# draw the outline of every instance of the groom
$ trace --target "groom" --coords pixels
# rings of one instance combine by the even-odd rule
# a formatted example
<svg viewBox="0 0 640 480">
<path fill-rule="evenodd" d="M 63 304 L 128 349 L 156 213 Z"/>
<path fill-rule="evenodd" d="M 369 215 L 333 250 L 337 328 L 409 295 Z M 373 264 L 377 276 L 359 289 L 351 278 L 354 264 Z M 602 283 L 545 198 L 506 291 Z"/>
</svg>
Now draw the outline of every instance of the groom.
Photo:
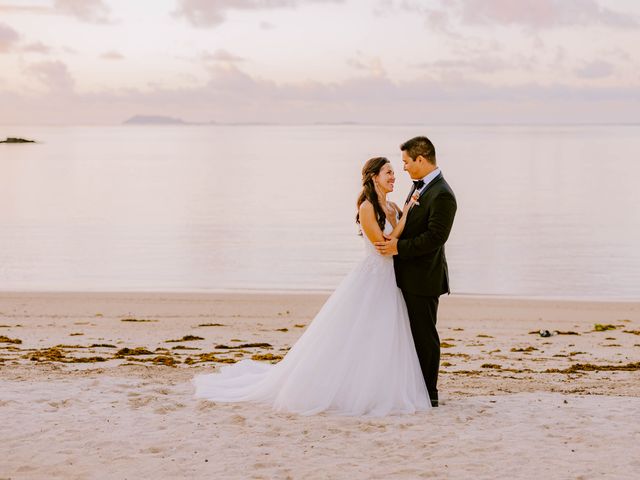
<svg viewBox="0 0 640 480">
<path fill-rule="evenodd" d="M 420 200 L 409 211 L 404 231 L 399 238 L 376 243 L 376 247 L 382 255 L 394 255 L 394 263 L 397 285 L 401 290 L 407 306 L 414 343 L 432 406 L 438 407 L 437 383 L 440 357 L 440 342 L 436 326 L 439 295 L 450 292 L 444 245 L 450 234 L 457 207 L 453 191 L 444 179 L 436 161 L 435 147 L 427 137 L 415 137 L 401 145 L 404 170 L 408 172 L 414 184 L 406 201 L 417 191 Z"/>
</svg>

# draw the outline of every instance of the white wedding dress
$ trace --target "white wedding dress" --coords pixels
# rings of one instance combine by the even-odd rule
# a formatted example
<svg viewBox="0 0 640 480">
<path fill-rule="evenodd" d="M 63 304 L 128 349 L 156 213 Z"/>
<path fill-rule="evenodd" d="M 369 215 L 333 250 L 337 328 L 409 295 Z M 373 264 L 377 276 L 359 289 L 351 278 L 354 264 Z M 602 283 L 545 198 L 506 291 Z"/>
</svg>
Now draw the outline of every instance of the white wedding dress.
<svg viewBox="0 0 640 480">
<path fill-rule="evenodd" d="M 324 305 L 303 334 L 279 363 L 273 364 L 247 360 L 221 367 L 220 373 L 198 375 L 193 380 L 196 397 L 218 402 L 254 401 L 267 404 L 276 410 L 308 415 L 324 412 L 340 415 L 363 416 L 382 416 L 392 414 L 407 414 L 431 408 L 411 333 L 405 302 L 396 284 L 392 257 L 382 257 L 364 234 L 366 256 L 345 278 Z M 392 226 L 387 220 L 384 233 L 390 233 Z"/>
</svg>

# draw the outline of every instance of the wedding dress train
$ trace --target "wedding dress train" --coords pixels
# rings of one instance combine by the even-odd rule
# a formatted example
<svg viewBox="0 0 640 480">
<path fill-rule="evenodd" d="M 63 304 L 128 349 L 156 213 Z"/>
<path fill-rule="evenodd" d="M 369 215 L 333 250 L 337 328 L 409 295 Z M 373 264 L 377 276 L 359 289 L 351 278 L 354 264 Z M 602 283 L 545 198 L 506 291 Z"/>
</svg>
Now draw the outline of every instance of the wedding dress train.
<svg viewBox="0 0 640 480">
<path fill-rule="evenodd" d="M 220 372 L 196 376 L 193 380 L 196 389 L 195 396 L 217 402 L 253 401 L 268 404 L 277 410 L 309 415 L 324 412 L 341 415 L 364 416 L 377 416 L 412 413 L 430 408 L 430 403 L 411 334 L 406 306 L 401 293 L 396 284 L 392 257 L 382 257 L 364 235 L 366 255 L 343 280 L 324 305 L 303 334 L 279 363 L 271 364 L 248 360 L 221 367 Z M 392 225 L 387 221 L 384 233 L 390 233 Z"/>
</svg>

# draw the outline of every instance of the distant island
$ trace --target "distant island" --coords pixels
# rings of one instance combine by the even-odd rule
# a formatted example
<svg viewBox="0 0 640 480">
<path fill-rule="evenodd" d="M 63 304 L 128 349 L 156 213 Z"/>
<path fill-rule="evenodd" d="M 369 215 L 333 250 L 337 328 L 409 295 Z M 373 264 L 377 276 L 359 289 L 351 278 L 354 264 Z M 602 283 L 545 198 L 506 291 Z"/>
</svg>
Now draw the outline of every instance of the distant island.
<svg viewBox="0 0 640 480">
<path fill-rule="evenodd" d="M 189 125 L 189 123 L 181 119 L 172 117 L 165 116 L 143 115 L 136 115 L 123 122 L 123 124 L 128 125 Z"/>
<path fill-rule="evenodd" d="M 30 140 L 21 138 L 13 137 L 7 137 L 6 140 L 0 140 L 0 143 L 36 143 L 34 140 Z"/>
</svg>

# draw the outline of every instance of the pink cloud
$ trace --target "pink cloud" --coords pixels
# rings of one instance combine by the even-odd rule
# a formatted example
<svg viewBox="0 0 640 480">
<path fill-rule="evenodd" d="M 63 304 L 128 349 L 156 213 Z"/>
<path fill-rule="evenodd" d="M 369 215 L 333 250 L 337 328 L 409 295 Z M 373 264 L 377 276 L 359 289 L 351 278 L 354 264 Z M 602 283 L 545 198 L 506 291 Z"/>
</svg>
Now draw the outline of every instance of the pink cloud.
<svg viewBox="0 0 640 480">
<path fill-rule="evenodd" d="M 97 23 L 108 23 L 110 10 L 108 6 L 101 0 L 54 0 L 54 9 L 61 14 L 69 15 L 88 22 Z"/>
<path fill-rule="evenodd" d="M 409 81 L 396 81 L 368 74 L 340 82 L 278 83 L 251 76 L 236 67 L 224 64 L 211 67 L 209 81 L 201 86 L 188 88 L 159 88 L 144 91 L 132 89 L 87 93 L 74 92 L 74 81 L 65 65 L 59 62 L 41 62 L 30 67 L 29 72 L 50 88 L 47 94 L 34 97 L 0 93 L 0 123 L 59 123 L 63 124 L 118 123 L 136 114 L 161 114 L 196 122 L 232 122 L 302 123 L 355 121 L 366 123 L 462 123 L 627 122 L 640 122 L 640 87 L 573 87 L 561 84 L 543 85 L 533 83 L 516 86 L 493 86 L 474 80 L 421 78 Z"/>
<path fill-rule="evenodd" d="M 520 25 L 539 29 L 565 25 L 575 25 L 598 24 L 624 28 L 638 26 L 638 20 L 632 16 L 603 7 L 593 0 L 458 0 L 458 6 L 462 20 L 466 23 L 473 24 L 485 24 Z"/>
<path fill-rule="evenodd" d="M 212 0 L 178 0 L 178 7 L 173 16 L 183 17 L 194 26 L 199 27 L 215 27 L 221 24 L 225 21 L 227 12 L 234 10 L 250 10 L 269 9 L 293 7 L 303 3 L 341 3 L 345 0 Z"/>
<path fill-rule="evenodd" d="M 19 33 L 6 24 L 0 23 L 0 52 L 7 52 L 13 48 L 16 44 L 20 38 Z"/>
<path fill-rule="evenodd" d="M 589 79 L 605 78 L 613 74 L 615 70 L 613 65 L 608 62 L 600 60 L 596 60 L 588 63 L 576 69 L 575 72 L 578 77 Z"/>
<path fill-rule="evenodd" d="M 51 53 L 52 49 L 48 46 L 39 41 L 34 43 L 28 44 L 22 47 L 21 51 L 29 53 L 34 53 L 47 54 Z"/>
<path fill-rule="evenodd" d="M 102 59 L 109 60 L 121 60 L 125 58 L 121 53 L 112 50 L 104 53 L 100 55 L 101 60 Z"/>
<path fill-rule="evenodd" d="M 71 16 L 86 22 L 95 23 L 109 23 L 110 8 L 104 2 L 104 0 L 53 0 L 53 6 L 29 6 L 10 4 L 0 5 L 0 11 L 8 12 L 46 14 L 57 14 Z"/>
<path fill-rule="evenodd" d="M 235 63 L 242 62 L 246 59 L 235 55 L 223 49 L 219 49 L 212 53 L 206 52 L 201 56 L 204 61 L 210 61 L 226 63 Z"/>
<path fill-rule="evenodd" d="M 27 73 L 34 76 L 37 79 L 51 92 L 62 93 L 72 93 L 75 85 L 75 81 L 70 74 L 66 65 L 59 61 L 44 61 L 32 64 L 27 69 Z"/>
</svg>

